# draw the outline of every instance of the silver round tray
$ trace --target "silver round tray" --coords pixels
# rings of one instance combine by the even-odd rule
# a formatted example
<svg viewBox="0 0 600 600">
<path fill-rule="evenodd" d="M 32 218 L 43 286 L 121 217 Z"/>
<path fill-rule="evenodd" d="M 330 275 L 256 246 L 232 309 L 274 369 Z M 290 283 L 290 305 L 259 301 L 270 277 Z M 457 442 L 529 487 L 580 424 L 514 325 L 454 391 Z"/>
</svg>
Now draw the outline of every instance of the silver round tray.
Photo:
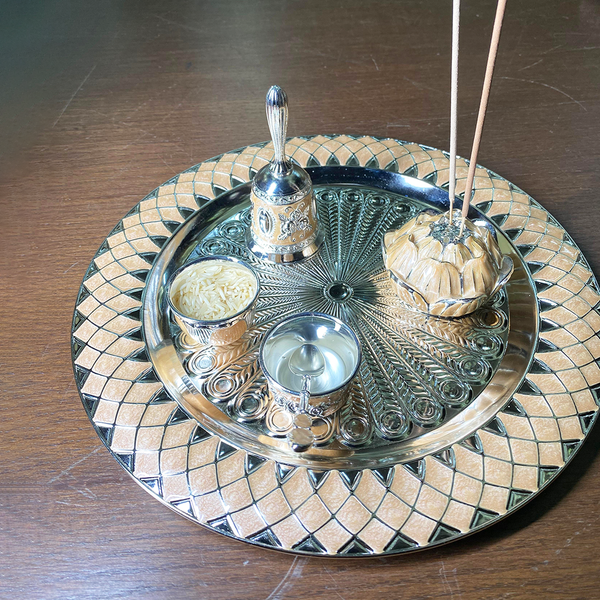
<svg viewBox="0 0 600 600">
<path fill-rule="evenodd" d="M 273 155 L 270 145 L 254 145 L 199 164 L 158 188 L 135 207 L 106 239 L 84 279 L 74 320 L 73 347 L 76 380 L 92 422 L 107 446 L 138 482 L 173 509 L 221 533 L 264 546 L 302 553 L 342 556 L 398 553 L 450 541 L 495 522 L 535 495 L 565 466 L 596 419 L 600 318 L 595 309 L 600 297 L 589 266 L 565 231 L 524 192 L 482 167 L 477 173 L 473 212 L 497 225 L 502 250 L 511 255 L 517 268 L 506 290 L 473 316 L 454 321 L 427 317 L 403 308 L 393 293 L 381 259 L 381 236 L 427 207 L 445 208 L 448 160 L 442 151 L 387 139 L 318 136 L 288 141 L 288 153 L 311 172 L 326 243 L 317 256 L 289 266 L 264 263 L 247 251 L 244 240 L 249 221 L 249 179 Z M 363 360 L 343 411 L 316 424 L 317 444 L 308 454 L 296 455 L 284 439 L 291 425 L 289 415 L 272 401 L 256 359 L 263 333 L 282 317 L 306 310 L 316 310 L 337 316 L 352 326 L 362 342 Z M 236 344 L 221 348 L 196 345 L 169 320 L 164 286 L 173 270 L 198 256 L 215 254 L 239 256 L 252 265 L 262 282 L 255 326 Z"/>
</svg>

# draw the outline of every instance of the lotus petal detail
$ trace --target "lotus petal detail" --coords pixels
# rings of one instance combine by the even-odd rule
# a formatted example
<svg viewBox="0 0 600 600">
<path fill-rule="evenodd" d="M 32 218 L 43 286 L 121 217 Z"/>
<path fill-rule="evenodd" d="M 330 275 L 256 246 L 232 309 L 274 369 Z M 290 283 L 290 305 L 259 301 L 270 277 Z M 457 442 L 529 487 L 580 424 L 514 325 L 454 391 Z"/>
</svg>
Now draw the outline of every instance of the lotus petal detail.
<svg viewBox="0 0 600 600">
<path fill-rule="evenodd" d="M 475 311 L 494 295 L 508 282 L 514 268 L 512 259 L 502 254 L 493 230 L 487 223 L 466 220 L 464 230 L 460 232 L 460 211 L 456 210 L 451 225 L 448 213 L 436 213 L 430 209 L 422 212 L 399 229 L 387 232 L 383 239 L 383 258 L 399 297 L 404 303 L 422 312 L 442 317 L 460 317 Z"/>
</svg>

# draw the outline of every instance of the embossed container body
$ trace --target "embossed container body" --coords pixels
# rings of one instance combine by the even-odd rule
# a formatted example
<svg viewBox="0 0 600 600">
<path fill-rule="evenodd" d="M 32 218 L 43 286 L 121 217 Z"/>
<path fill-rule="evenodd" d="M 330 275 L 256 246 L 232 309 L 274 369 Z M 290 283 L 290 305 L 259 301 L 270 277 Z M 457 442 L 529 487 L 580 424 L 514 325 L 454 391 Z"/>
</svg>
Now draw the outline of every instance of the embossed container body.
<svg viewBox="0 0 600 600">
<path fill-rule="evenodd" d="M 509 280 L 514 268 L 512 258 L 502 254 L 498 245 L 494 228 L 484 220 L 466 221 L 464 231 L 460 230 L 460 211 L 455 211 L 453 222 L 449 223 L 448 213 L 438 213 L 429 209 L 422 212 L 398 230 L 387 232 L 382 241 L 384 262 L 399 298 L 407 305 L 424 313 L 442 317 L 461 317 L 476 311 L 498 292 Z"/>
<path fill-rule="evenodd" d="M 299 378 L 296 391 L 285 385 L 288 381 L 280 375 L 282 371 L 289 375 L 286 359 L 299 347 L 304 344 L 315 344 L 324 354 L 326 366 L 322 376 L 324 380 L 320 383 L 320 377 L 314 378 L 312 386 L 315 391 L 311 393 L 307 413 L 313 417 L 326 417 L 336 412 L 345 402 L 349 385 L 357 372 L 361 361 L 361 350 L 359 341 L 352 329 L 340 320 L 325 314 L 314 312 L 307 312 L 294 315 L 279 322 L 266 334 L 260 347 L 259 358 L 261 368 L 265 376 L 274 399 L 280 406 L 295 414 L 299 411 L 301 383 Z"/>
<path fill-rule="evenodd" d="M 306 172 L 295 165 L 290 165 L 290 171 L 282 178 L 278 187 L 279 195 L 272 195 L 267 191 L 272 180 L 268 177 L 272 166 L 265 167 L 253 180 L 251 199 L 253 208 L 251 235 L 249 246 L 253 253 L 262 258 L 276 262 L 292 262 L 310 256 L 316 252 L 322 241 L 322 235 L 318 228 L 316 205 L 313 194 L 311 181 Z"/>
<path fill-rule="evenodd" d="M 251 326 L 254 319 L 256 302 L 260 291 L 260 284 L 258 278 L 252 269 L 244 262 L 236 258 L 219 255 L 201 258 L 185 265 L 176 271 L 170 279 L 167 288 L 167 297 L 170 311 L 177 325 L 197 342 L 219 346 L 230 344 L 239 339 Z M 200 320 L 185 315 L 179 311 L 172 301 L 172 287 L 178 276 L 195 265 L 208 261 L 215 262 L 229 262 L 245 268 L 254 278 L 256 289 L 254 296 L 248 305 L 242 310 L 236 314 L 220 320 Z"/>
<path fill-rule="evenodd" d="M 273 86 L 267 94 L 266 103 L 267 119 L 274 146 L 274 157 L 272 162 L 264 167 L 257 173 L 252 182 L 251 200 L 252 204 L 252 226 L 249 231 L 248 246 L 253 253 L 263 259 L 275 262 L 291 262 L 309 257 L 317 251 L 323 240 L 323 236 L 318 227 L 317 210 L 312 188 L 311 178 L 303 168 L 287 159 L 285 155 L 285 144 L 288 116 L 287 97 L 284 91 L 277 86 Z"/>
</svg>

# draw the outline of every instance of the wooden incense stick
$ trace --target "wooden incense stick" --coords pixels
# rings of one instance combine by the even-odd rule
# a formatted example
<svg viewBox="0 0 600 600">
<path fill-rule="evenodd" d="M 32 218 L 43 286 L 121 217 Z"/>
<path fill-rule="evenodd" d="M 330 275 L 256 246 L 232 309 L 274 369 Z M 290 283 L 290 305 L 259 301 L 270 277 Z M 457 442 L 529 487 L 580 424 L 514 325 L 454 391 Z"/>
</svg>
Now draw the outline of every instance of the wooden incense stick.
<svg viewBox="0 0 600 600">
<path fill-rule="evenodd" d="M 462 213 L 461 234 L 464 227 L 464 223 L 467 216 L 470 205 L 477 159 L 485 117 L 498 46 L 506 3 L 506 0 L 498 0 L 489 53 L 487 63 L 482 93 L 473 143 L 463 202 Z"/>
<path fill-rule="evenodd" d="M 450 127 L 450 148 L 449 171 L 449 223 L 451 226 L 453 219 L 453 210 L 455 198 L 456 178 L 457 130 L 457 106 L 458 82 L 459 31 L 460 13 L 460 0 L 453 0 L 452 35 L 451 81 L 451 104 Z"/>
</svg>

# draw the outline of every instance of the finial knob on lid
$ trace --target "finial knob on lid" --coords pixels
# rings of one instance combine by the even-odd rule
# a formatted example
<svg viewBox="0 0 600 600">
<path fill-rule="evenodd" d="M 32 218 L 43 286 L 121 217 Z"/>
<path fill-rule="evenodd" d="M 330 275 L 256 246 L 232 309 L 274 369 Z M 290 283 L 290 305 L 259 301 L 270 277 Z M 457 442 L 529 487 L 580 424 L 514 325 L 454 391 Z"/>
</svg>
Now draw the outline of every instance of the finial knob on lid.
<svg viewBox="0 0 600 600">
<path fill-rule="evenodd" d="M 274 156 L 272 162 L 264 167 L 257 173 L 252 182 L 252 226 L 250 232 L 249 247 L 252 252 L 261 258 L 275 262 L 292 262 L 310 256 L 316 252 L 323 238 L 318 226 L 316 207 L 310 176 L 303 168 L 287 159 L 285 150 L 288 116 L 287 94 L 279 86 L 272 86 L 267 93 L 266 102 L 266 114 L 274 148 Z"/>
</svg>

